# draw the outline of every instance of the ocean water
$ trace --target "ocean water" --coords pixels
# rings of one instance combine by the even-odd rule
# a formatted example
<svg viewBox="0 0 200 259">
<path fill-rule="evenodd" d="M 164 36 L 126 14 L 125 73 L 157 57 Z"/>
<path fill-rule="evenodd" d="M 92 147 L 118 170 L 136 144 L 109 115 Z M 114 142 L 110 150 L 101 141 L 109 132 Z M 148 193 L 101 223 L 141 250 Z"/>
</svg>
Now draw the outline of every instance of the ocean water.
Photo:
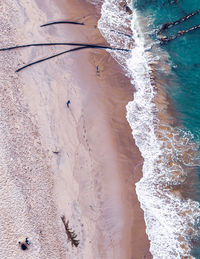
<svg viewBox="0 0 200 259">
<path fill-rule="evenodd" d="M 200 24 L 200 17 L 199 13 L 174 26 L 169 27 L 160 34 L 160 30 L 165 23 L 173 22 L 197 10 L 200 6 L 199 1 L 179 0 L 136 0 L 132 1 L 115 0 L 93 1 L 102 4 L 101 8 L 101 16 L 98 26 L 102 34 L 110 45 L 131 49 L 130 53 L 109 51 L 123 67 L 126 74 L 130 79 L 135 90 L 132 102 L 127 104 L 127 119 L 130 125 L 134 139 L 144 159 L 142 179 L 136 185 L 136 191 L 145 217 L 146 229 L 150 242 L 150 253 L 157 259 L 200 258 L 200 245 L 199 230 L 200 209 L 199 205 L 200 197 L 200 133 L 199 129 L 200 123 L 200 86 L 199 82 L 200 76 L 200 29 L 193 30 L 170 41 L 164 42 L 160 39 L 166 37 L 170 38 L 179 33 Z"/>
<path fill-rule="evenodd" d="M 178 153 L 175 147 L 173 160 L 181 166 L 181 170 L 185 175 L 185 179 L 180 183 L 174 183 L 174 185 L 180 185 L 181 195 L 185 199 L 181 200 L 181 206 L 188 205 L 188 202 L 194 200 L 199 201 L 199 190 L 200 186 L 199 181 L 200 170 L 199 165 L 199 141 L 200 133 L 199 129 L 200 123 L 200 94 L 199 90 L 200 86 L 199 82 L 200 76 L 199 61 L 200 63 L 200 52 L 199 48 L 200 40 L 200 30 L 194 30 L 174 40 L 168 42 L 160 46 L 160 42 L 156 43 L 159 37 L 158 32 L 161 27 L 164 23 L 171 22 L 178 20 L 182 17 L 199 9 L 199 1 L 145 1 L 139 0 L 134 2 L 134 7 L 137 11 L 137 13 L 141 20 L 144 16 L 147 27 L 142 32 L 148 35 L 155 44 L 152 48 L 152 52 L 160 54 L 167 53 L 168 58 L 165 62 L 170 66 L 170 71 L 168 75 L 164 75 L 165 79 L 164 85 L 164 90 L 167 94 L 170 100 L 170 104 L 173 110 L 173 117 L 176 123 L 169 123 L 172 125 L 176 135 L 180 132 L 179 136 L 184 143 L 180 148 Z M 185 229 L 180 231 L 175 230 L 176 235 L 185 236 L 185 240 L 188 245 L 188 252 L 182 251 L 181 247 L 172 249 L 167 248 L 169 255 L 159 255 L 155 255 L 155 258 L 180 258 L 191 255 L 197 258 L 200 258 L 198 230 L 198 217 L 199 211 L 196 216 L 192 215 L 194 222 L 185 225 Z M 188 29 L 200 24 L 200 14 L 196 15 L 185 21 L 164 31 L 163 34 L 169 37 L 178 33 L 178 31 Z M 181 162 L 186 147 L 194 151 L 191 158 L 186 158 L 186 163 Z M 193 225 L 193 230 L 188 236 L 187 231 L 189 224 Z M 157 78 L 164 74 L 157 69 Z M 184 214 L 183 218 L 187 223 L 187 219 Z M 193 202 L 194 207 L 199 205 Z M 163 53 L 159 53 L 161 47 Z M 193 179 L 189 180 L 191 175 Z M 143 189 L 140 187 L 139 192 Z M 186 142 L 190 142 L 189 146 Z M 181 222 L 181 218 L 177 219 Z M 162 67 L 162 60 L 160 63 Z M 174 214 L 174 220 L 176 219 Z"/>
</svg>

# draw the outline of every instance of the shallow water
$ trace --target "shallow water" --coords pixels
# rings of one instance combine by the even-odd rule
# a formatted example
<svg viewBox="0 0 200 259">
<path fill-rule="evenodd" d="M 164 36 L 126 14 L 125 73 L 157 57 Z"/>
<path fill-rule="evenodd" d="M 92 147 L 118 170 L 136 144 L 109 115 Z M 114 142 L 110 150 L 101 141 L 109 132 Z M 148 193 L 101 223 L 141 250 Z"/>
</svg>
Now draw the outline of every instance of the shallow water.
<svg viewBox="0 0 200 259">
<path fill-rule="evenodd" d="M 200 29 L 197 29 L 162 46 L 162 48 L 169 53 L 173 74 L 174 72 L 176 76 L 176 86 L 174 87 L 175 82 L 171 81 L 167 87 L 169 93 L 175 110 L 176 111 L 179 124 L 183 125 L 194 134 L 197 139 L 199 138 L 200 134 L 199 128 L 200 124 L 200 111 L 199 113 L 200 105 L 200 91 L 199 93 L 200 86 L 199 82 L 200 76 Z M 168 1 L 164 0 L 156 1 L 151 1 L 151 3 L 146 3 L 149 1 L 138 0 L 135 4 L 136 7 L 142 15 L 146 15 L 152 21 L 149 27 L 155 30 L 159 29 L 162 24 L 174 21 L 186 15 L 195 11 L 200 8 L 199 1 L 179 0 L 177 6 L 176 1 Z M 186 21 L 166 30 L 165 35 L 171 35 L 175 34 L 180 30 L 185 30 L 200 24 L 200 14 L 197 14 Z M 152 32 L 152 38 L 155 38 L 155 31 Z"/>
<path fill-rule="evenodd" d="M 195 30 L 162 45 L 157 34 L 163 23 L 172 22 L 198 9 L 198 1 L 192 1 L 143 0 L 127 1 L 133 9 L 133 15 L 128 14 L 122 7 L 122 1 L 116 0 L 105 0 L 101 10 L 101 18 L 98 25 L 103 35 L 112 46 L 130 48 L 132 54 L 127 54 L 120 52 L 116 53 L 110 52 L 124 68 L 135 89 L 134 100 L 127 105 L 127 119 L 132 129 L 133 136 L 144 158 L 143 177 L 136 185 L 136 189 L 139 201 L 144 212 L 147 229 L 146 230 L 151 243 L 150 250 L 154 258 L 193 258 L 200 258 L 200 254 L 198 250 L 199 238 L 199 218 L 200 214 L 199 203 L 200 198 L 199 191 L 199 143 L 200 135 L 199 131 L 200 107 L 199 99 L 200 55 L 199 45 L 200 37 L 200 29 Z M 170 37 L 176 34 L 181 30 L 186 30 L 200 23 L 200 13 L 180 24 L 163 31 L 163 35 Z M 132 34 L 131 38 L 124 34 Z"/>
<path fill-rule="evenodd" d="M 185 34 L 185 35 L 174 40 L 162 45 L 161 48 L 169 54 L 169 60 L 171 68 L 171 72 L 166 85 L 165 84 L 165 89 L 169 96 L 174 110 L 174 113 L 178 127 L 182 129 L 182 135 L 186 134 L 193 143 L 197 145 L 195 149 L 196 153 L 195 166 L 192 170 L 196 172 L 196 180 L 191 191 L 194 195 L 193 198 L 200 201 L 199 190 L 199 178 L 200 174 L 199 159 L 199 143 L 200 133 L 199 129 L 200 123 L 200 91 L 199 93 L 200 86 L 199 82 L 200 76 L 200 51 L 199 47 L 200 41 L 200 30 L 198 29 Z M 146 16 L 149 21 L 149 25 L 146 31 L 151 32 L 151 37 L 154 41 L 158 38 L 156 34 L 163 24 L 168 22 L 172 22 L 179 19 L 187 14 L 192 13 L 200 8 L 199 1 L 190 1 L 186 0 L 182 1 L 152 1 L 147 4 L 147 1 L 137 0 L 134 5 L 140 14 Z M 184 22 L 181 23 L 166 30 L 163 34 L 169 36 L 174 35 L 179 31 L 188 29 L 200 24 L 200 14 L 197 14 Z M 197 248 L 200 244 L 192 243 L 191 245 L 192 249 L 191 253 L 198 259 L 200 256 L 200 252 Z"/>
</svg>

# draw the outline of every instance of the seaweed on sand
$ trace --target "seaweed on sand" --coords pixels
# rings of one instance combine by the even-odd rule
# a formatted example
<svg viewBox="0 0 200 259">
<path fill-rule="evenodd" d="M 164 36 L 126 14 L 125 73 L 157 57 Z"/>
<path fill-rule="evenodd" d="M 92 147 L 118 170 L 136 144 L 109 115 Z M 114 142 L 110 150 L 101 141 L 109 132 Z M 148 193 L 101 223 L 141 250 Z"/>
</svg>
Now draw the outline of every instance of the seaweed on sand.
<svg viewBox="0 0 200 259">
<path fill-rule="evenodd" d="M 64 224 L 66 233 L 69 241 L 71 242 L 72 246 L 78 247 L 78 246 L 80 242 L 77 238 L 76 240 L 77 237 L 77 234 L 73 231 L 72 230 L 69 226 L 69 221 L 66 221 L 66 220 L 65 216 L 63 216 L 61 217 L 63 224 Z"/>
</svg>

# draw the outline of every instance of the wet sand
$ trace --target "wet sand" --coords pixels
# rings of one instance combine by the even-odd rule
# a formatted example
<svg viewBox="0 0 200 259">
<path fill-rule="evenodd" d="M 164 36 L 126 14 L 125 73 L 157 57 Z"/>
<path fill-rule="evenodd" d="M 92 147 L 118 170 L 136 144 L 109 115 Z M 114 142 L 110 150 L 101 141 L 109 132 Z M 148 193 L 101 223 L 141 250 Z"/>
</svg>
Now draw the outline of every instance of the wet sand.
<svg viewBox="0 0 200 259">
<path fill-rule="evenodd" d="M 2 136 L 2 164 L 6 166 L 1 170 L 6 173 L 6 167 L 11 164 L 8 171 L 10 176 L 1 176 L 7 182 L 12 182 L 13 186 L 9 185 L 12 195 L 19 198 L 16 202 L 11 196 L 5 203 L 13 202 L 12 208 L 8 207 L 8 214 L 12 213 L 14 220 L 2 219 L 10 222 L 12 237 L 8 236 L 8 230 L 2 237 L 2 242 L 7 249 L 1 258 L 10 258 L 8 252 L 16 256 L 12 258 L 106 258 L 150 258 L 149 249 L 149 242 L 145 233 L 144 216 L 136 196 L 134 184 L 141 178 L 142 159 L 138 150 L 134 143 L 126 117 L 126 104 L 132 99 L 133 89 L 122 70 L 109 54 L 103 50 L 82 50 L 36 65 L 16 74 L 15 69 L 26 63 L 64 51 L 68 47 L 40 47 L 2 53 L 1 62 L 2 84 L 6 90 L 1 95 L 2 100 L 1 104 L 3 113 L 0 131 Z M 106 43 L 95 26 L 99 17 L 95 13 L 94 7 L 84 1 L 55 1 L 51 0 L 43 1 L 36 0 L 29 3 L 23 1 L 13 4 L 10 0 L 4 6 L 4 11 L 2 15 L 7 24 L 2 24 L 2 45 L 21 43 L 56 42 L 73 42 Z M 80 242 L 78 247 L 72 247 L 68 241 L 61 218 L 63 214 L 69 222 L 70 228 L 77 234 L 77 238 Z M 58 25 L 42 28 L 38 26 L 47 22 L 64 19 L 77 21 L 78 16 L 78 22 L 84 22 L 86 26 L 68 25 Z M 18 241 L 30 236 L 31 244 L 28 251 L 22 251 L 19 247 Z M 18 221 L 19 217 L 24 228 L 20 229 Z M 11 238 L 9 245 L 3 241 Z M 65 103 L 71 101 L 69 108 Z M 15 189 L 20 193 L 14 194 Z"/>
</svg>

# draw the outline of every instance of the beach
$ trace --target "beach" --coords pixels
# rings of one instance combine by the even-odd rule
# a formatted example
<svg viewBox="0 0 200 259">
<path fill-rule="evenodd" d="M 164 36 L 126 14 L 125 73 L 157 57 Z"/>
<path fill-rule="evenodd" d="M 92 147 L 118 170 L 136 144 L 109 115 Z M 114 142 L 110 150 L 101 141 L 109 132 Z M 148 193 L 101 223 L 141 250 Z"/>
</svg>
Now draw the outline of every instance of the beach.
<svg viewBox="0 0 200 259">
<path fill-rule="evenodd" d="M 1 238 L 0 258 L 84 258 L 143 259 L 151 258 L 143 213 L 135 191 L 135 184 L 142 176 L 143 159 L 135 144 L 126 116 L 126 104 L 133 99 L 133 87 L 120 66 L 107 51 L 100 49 L 88 49 L 80 50 L 40 63 L 16 73 L 17 68 L 31 62 L 70 49 L 65 46 L 47 46 L 43 47 L 33 47 L 1 52 L 1 103 L 0 145 L 1 177 L 1 208 L 2 216 L 0 220 Z M 43 1 L 35 0 L 30 3 L 24 0 L 17 4 L 9 0 L 1 5 L 1 47 L 23 44 L 51 42 L 73 42 L 108 45 L 96 26 L 99 15 L 94 6 L 82 0 Z M 73 246 L 62 220 L 62 216 L 66 217 L 70 231 L 75 233 L 78 246 Z M 60 20 L 77 21 L 86 25 L 59 24 L 46 27 L 39 27 L 43 24 Z M 24 252 L 19 245 L 27 236 L 32 242 Z"/>
</svg>

